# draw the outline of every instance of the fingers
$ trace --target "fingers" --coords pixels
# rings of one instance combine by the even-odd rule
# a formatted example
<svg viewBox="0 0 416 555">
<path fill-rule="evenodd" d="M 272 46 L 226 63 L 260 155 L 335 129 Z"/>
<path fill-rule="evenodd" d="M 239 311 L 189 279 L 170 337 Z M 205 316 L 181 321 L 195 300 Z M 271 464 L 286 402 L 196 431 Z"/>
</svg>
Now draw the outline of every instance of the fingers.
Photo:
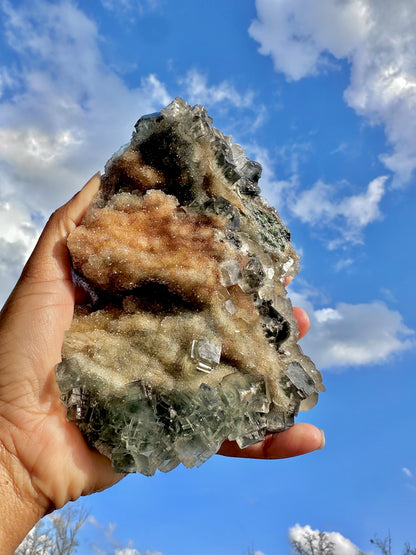
<svg viewBox="0 0 416 555">
<path fill-rule="evenodd" d="M 66 241 L 69 234 L 80 222 L 88 207 L 98 190 L 101 182 L 100 174 L 98 173 L 93 176 L 75 196 L 68 202 L 53 213 L 45 227 L 33 252 L 27 264 L 24 273 L 26 278 L 29 276 L 35 280 L 41 279 L 45 280 L 64 279 L 68 279 L 70 275 L 70 268 Z"/>
<path fill-rule="evenodd" d="M 306 335 L 310 328 L 310 321 L 308 316 L 306 312 L 302 309 L 298 307 L 293 307 L 293 313 L 298 323 L 299 331 L 299 336 L 298 338 L 300 339 Z"/>
<path fill-rule="evenodd" d="M 239 448 L 236 442 L 225 441 L 221 447 L 217 454 L 233 457 L 265 459 L 279 459 L 292 457 L 308 453 L 323 448 L 325 444 L 325 439 L 323 431 L 310 424 L 302 423 L 298 423 L 289 429 L 283 432 L 267 435 L 263 441 L 243 449 Z M 306 312 L 302 309 L 298 307 L 293 307 L 293 313 L 298 323 L 299 331 L 299 339 L 303 337 L 310 329 L 310 321 Z"/>
<path fill-rule="evenodd" d="M 74 197 L 59 209 L 55 211 L 49 220 L 42 234 L 37 247 L 46 249 L 55 244 L 57 240 L 66 239 L 68 235 L 80 222 L 88 207 L 98 190 L 101 182 L 101 178 L 99 172 L 92 177 Z"/>
<path fill-rule="evenodd" d="M 310 321 L 308 316 L 306 312 L 302 309 L 298 307 L 293 307 L 293 313 L 298 323 L 299 331 L 299 335 L 298 339 L 300 339 L 309 331 L 310 327 Z M 287 287 L 293 280 L 293 276 L 286 276 L 285 286 Z"/>
<path fill-rule="evenodd" d="M 239 448 L 236 442 L 225 441 L 221 447 L 217 454 L 233 457 L 265 459 L 280 459 L 292 457 L 308 453 L 323 448 L 325 444 L 325 439 L 323 431 L 310 424 L 304 423 L 298 423 L 286 431 L 267 435 L 263 441 L 243 449 Z M 306 312 L 302 309 L 298 307 L 293 307 L 293 314 L 297 321 L 299 330 L 299 339 L 306 335 L 310 328 L 310 321 Z M 286 285 L 293 279 L 288 278 Z"/>
<path fill-rule="evenodd" d="M 323 448 L 325 444 L 325 439 L 323 431 L 310 424 L 304 423 L 298 423 L 289 429 L 280 433 L 268 434 L 263 441 L 243 449 L 239 448 L 236 442 L 226 441 L 221 447 L 217 454 L 232 457 L 263 459 L 280 459 L 292 457 L 308 453 Z"/>
<path fill-rule="evenodd" d="M 20 278 L 2 311 L 2 315 L 19 313 L 24 314 L 30 312 L 34 314 L 38 309 L 41 325 L 32 320 L 33 326 L 40 333 L 45 324 L 45 307 L 50 306 L 60 306 L 62 311 L 66 308 L 65 314 L 54 313 L 53 317 L 59 319 L 51 326 L 56 330 L 59 323 L 59 329 L 68 329 L 72 314 L 74 302 L 74 289 L 71 277 L 71 268 L 67 244 L 67 236 L 81 219 L 99 188 L 101 180 L 100 174 L 96 174 L 87 183 L 70 201 L 60 208 L 52 215 L 44 229 L 24 269 Z M 23 330 L 27 324 L 22 315 Z"/>
<path fill-rule="evenodd" d="M 66 209 L 66 217 L 73 222 L 74 226 L 79 224 L 88 207 L 96 194 L 97 193 L 101 183 L 101 177 L 100 172 L 97 172 L 84 186 L 63 208 Z"/>
</svg>

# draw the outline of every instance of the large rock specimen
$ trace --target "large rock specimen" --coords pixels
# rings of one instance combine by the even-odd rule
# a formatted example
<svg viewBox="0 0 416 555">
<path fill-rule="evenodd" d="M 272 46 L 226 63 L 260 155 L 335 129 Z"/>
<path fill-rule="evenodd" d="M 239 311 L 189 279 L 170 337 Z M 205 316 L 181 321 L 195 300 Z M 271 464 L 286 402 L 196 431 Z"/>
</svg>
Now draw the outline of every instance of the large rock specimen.
<svg viewBox="0 0 416 555">
<path fill-rule="evenodd" d="M 130 143 L 108 161 L 100 190 L 81 223 L 67 239 L 76 281 L 89 292 L 89 302 L 77 308 L 63 347 L 63 360 L 57 367 L 56 374 L 69 419 L 75 421 L 90 444 L 112 459 L 115 470 L 153 475 L 156 470 L 169 471 L 181 462 L 188 467 L 200 464 L 216 452 L 225 439 L 236 440 L 241 448 L 262 440 L 267 432 L 278 432 L 291 426 L 298 410 L 312 408 L 322 387 L 321 375 L 297 344 L 298 330 L 285 289 L 286 280 L 298 272 L 298 257 L 290 243 L 290 234 L 273 208 L 259 195 L 260 165 L 246 157 L 242 148 L 216 129 L 203 106 L 191 107 L 178 98 L 159 113 L 140 118 Z"/>
</svg>

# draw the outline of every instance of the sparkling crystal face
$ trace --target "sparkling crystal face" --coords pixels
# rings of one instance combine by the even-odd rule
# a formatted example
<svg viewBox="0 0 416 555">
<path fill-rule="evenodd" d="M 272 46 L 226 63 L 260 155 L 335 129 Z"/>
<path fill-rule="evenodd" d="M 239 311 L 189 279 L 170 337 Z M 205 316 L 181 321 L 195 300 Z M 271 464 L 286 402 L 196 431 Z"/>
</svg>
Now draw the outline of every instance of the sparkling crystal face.
<svg viewBox="0 0 416 555">
<path fill-rule="evenodd" d="M 260 164 L 247 159 L 242 149 L 214 127 L 204 108 L 188 106 L 183 100 L 177 99 L 160 113 L 140 118 L 130 143 L 108 161 L 100 191 L 81 223 L 67 239 L 76 279 L 90 292 L 90 302 L 76 308 L 73 323 L 65 338 L 62 363 L 57 366 L 57 377 L 69 418 L 77 423 L 90 444 L 111 458 L 115 470 L 152 475 L 156 470 L 169 471 L 181 462 L 187 466 L 199 465 L 216 452 L 225 439 L 236 440 L 241 448 L 261 440 L 267 431 L 280 431 L 291 425 L 299 408 L 310 408 L 317 401 L 317 392 L 323 389 L 321 375 L 297 345 L 297 326 L 283 284 L 298 271 L 298 257 L 290 243 L 290 234 L 275 211 L 259 195 Z"/>
</svg>

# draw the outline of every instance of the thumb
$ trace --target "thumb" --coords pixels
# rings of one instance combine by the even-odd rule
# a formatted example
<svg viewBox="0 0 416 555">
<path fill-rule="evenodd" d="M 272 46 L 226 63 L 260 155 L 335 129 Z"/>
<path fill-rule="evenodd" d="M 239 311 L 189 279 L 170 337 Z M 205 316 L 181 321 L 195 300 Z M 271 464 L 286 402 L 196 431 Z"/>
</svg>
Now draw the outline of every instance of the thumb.
<svg viewBox="0 0 416 555">
<path fill-rule="evenodd" d="M 59 330 L 63 337 L 64 330 L 69 327 L 72 316 L 75 292 L 72 282 L 70 261 L 66 244 L 68 235 L 79 223 L 99 188 L 101 180 L 98 172 L 86 184 L 71 200 L 53 213 L 45 227 L 25 267 L 19 280 L 9 298 L 1 311 L 1 328 L 3 332 L 9 328 L 22 330 L 23 338 L 27 333 L 27 313 L 31 313 L 33 327 L 41 331 L 46 325 L 45 314 L 52 314 L 54 321 L 49 323 L 52 329 Z M 13 321 L 13 326 L 9 326 L 11 317 Z M 55 310 L 59 306 L 61 310 Z"/>
<path fill-rule="evenodd" d="M 66 243 L 69 233 L 79 224 L 89 205 L 98 191 L 101 183 L 101 177 L 98 171 L 74 197 L 52 214 L 43 231 L 33 252 L 28 261 L 22 274 L 22 278 L 38 281 L 48 281 L 56 279 L 68 279 L 70 275 L 70 268 Z"/>
</svg>

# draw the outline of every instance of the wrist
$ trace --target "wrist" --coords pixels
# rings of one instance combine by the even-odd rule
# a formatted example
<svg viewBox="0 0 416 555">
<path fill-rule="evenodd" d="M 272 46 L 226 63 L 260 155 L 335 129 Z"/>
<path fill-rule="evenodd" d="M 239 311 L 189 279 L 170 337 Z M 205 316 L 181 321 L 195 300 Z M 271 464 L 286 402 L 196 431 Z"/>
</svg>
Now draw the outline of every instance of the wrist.
<svg viewBox="0 0 416 555">
<path fill-rule="evenodd" d="M 15 455 L 0 441 L 0 513 L 2 517 L 2 525 L 0 529 L 0 555 L 7 555 L 12 554 L 27 534 L 33 527 L 50 509 L 50 503 L 42 494 L 37 491 L 32 482 L 29 472 L 23 466 Z"/>
</svg>

